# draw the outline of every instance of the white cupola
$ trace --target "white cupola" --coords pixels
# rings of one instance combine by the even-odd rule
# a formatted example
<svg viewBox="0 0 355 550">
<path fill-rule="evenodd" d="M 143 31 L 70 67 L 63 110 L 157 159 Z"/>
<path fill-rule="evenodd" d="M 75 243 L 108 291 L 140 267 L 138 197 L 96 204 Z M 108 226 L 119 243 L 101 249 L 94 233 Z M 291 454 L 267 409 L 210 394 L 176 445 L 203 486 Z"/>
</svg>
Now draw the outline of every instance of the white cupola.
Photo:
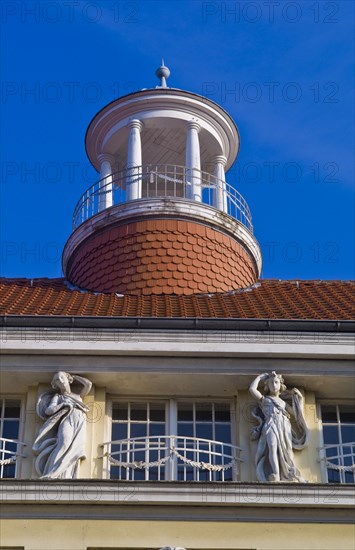
<svg viewBox="0 0 355 550">
<path fill-rule="evenodd" d="M 261 252 L 253 234 L 251 215 L 247 204 L 241 195 L 226 182 L 225 174 L 235 161 L 239 147 L 239 133 L 236 125 L 227 112 L 214 102 L 200 95 L 166 86 L 170 72 L 163 62 L 156 72 L 160 82 L 158 86 L 126 95 L 112 102 L 98 112 L 89 125 L 85 141 L 88 158 L 100 175 L 99 181 L 83 194 L 75 209 L 73 219 L 73 232 L 65 247 L 63 255 L 63 270 L 70 282 L 88 290 L 129 294 L 182 294 L 227 291 L 251 285 L 259 277 L 261 266 Z M 175 243 L 180 243 L 183 247 L 174 249 Z"/>
</svg>

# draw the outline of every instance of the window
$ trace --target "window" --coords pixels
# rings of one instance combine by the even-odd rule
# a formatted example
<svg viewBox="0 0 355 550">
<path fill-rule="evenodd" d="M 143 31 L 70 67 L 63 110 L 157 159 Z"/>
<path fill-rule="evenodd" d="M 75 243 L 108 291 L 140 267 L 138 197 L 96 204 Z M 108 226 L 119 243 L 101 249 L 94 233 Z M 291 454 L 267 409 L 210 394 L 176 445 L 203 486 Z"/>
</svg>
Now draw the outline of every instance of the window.
<svg viewBox="0 0 355 550">
<path fill-rule="evenodd" d="M 321 405 L 322 422 L 323 426 L 323 437 L 324 447 L 321 449 L 323 453 L 321 459 L 326 463 L 327 477 L 328 483 L 354 483 L 355 459 L 355 412 L 353 407 L 346 405 L 327 405 Z"/>
<path fill-rule="evenodd" d="M 111 466 L 111 478 L 118 479 L 136 480 L 153 479 L 161 480 L 165 478 L 165 470 L 161 468 L 165 443 L 165 437 L 161 439 L 165 434 L 165 420 L 166 416 L 165 403 L 161 402 L 143 403 L 132 403 L 114 403 L 112 409 L 112 441 L 117 441 L 111 445 L 111 456 L 118 455 L 120 466 Z M 142 467 L 145 463 L 152 463 L 159 462 L 156 466 L 151 465 L 149 469 Z"/>
<path fill-rule="evenodd" d="M 21 400 L 8 399 L 0 398 L 0 411 L 1 415 L 0 428 L 0 478 L 14 478 L 16 474 L 16 460 L 19 453 L 19 447 L 23 444 L 18 441 L 20 425 Z"/>
<path fill-rule="evenodd" d="M 185 451 L 183 458 L 178 457 L 178 480 L 210 481 L 227 480 L 232 481 L 232 467 L 220 472 L 206 469 L 196 469 L 192 464 L 197 461 L 210 461 L 207 457 L 212 458 L 212 464 L 216 466 L 223 466 L 223 447 L 231 446 L 231 424 L 230 403 L 200 403 L 178 402 L 178 412 L 177 433 L 183 444 Z"/>
<path fill-rule="evenodd" d="M 108 459 L 111 479 L 142 480 L 221 481 L 229 481 L 237 479 L 237 462 L 239 458 L 239 449 L 235 444 L 235 427 L 232 421 L 231 402 L 195 402 L 178 400 L 152 401 L 146 402 L 112 402 L 112 420 L 111 441 L 104 444 L 104 454 Z"/>
</svg>

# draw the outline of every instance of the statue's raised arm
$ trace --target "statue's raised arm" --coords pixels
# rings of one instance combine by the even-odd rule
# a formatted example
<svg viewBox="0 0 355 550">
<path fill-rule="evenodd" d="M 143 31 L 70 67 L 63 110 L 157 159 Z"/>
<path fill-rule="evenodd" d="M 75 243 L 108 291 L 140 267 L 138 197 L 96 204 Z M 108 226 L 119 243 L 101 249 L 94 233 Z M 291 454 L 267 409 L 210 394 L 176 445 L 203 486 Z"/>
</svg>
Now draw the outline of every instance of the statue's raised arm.
<svg viewBox="0 0 355 550">
<path fill-rule="evenodd" d="M 259 420 L 259 426 L 252 429 L 252 434 L 259 439 L 255 458 L 257 478 L 262 482 L 275 482 L 280 481 L 305 482 L 295 465 L 294 460 L 293 449 L 303 449 L 308 443 L 309 431 L 305 421 L 303 396 L 299 390 L 294 387 L 291 391 L 287 390 L 282 376 L 273 371 L 271 374 L 265 373 L 256 377 L 250 385 L 249 392 L 258 403 L 254 416 Z M 290 419 L 292 415 L 296 429 L 292 431 Z M 261 382 L 264 382 L 263 393 L 258 389 Z"/>
<path fill-rule="evenodd" d="M 87 378 L 61 371 L 54 374 L 51 384 L 53 389 L 40 395 L 37 404 L 37 414 L 44 422 L 40 429 L 33 446 L 34 452 L 38 455 L 36 461 L 36 470 L 42 479 L 51 479 L 62 478 L 73 479 L 77 477 L 78 469 L 81 459 L 85 458 L 86 419 L 87 408 L 81 399 L 90 392 L 92 384 Z M 72 383 L 79 387 L 79 393 L 72 392 Z"/>
<path fill-rule="evenodd" d="M 259 383 L 263 380 L 264 380 L 268 379 L 269 375 L 268 373 L 263 373 L 265 374 L 258 375 L 251 384 L 249 388 L 250 394 L 258 401 L 260 401 L 263 397 L 262 393 L 258 390 Z"/>
<path fill-rule="evenodd" d="M 82 388 L 80 391 L 80 397 L 85 397 L 90 391 L 92 386 L 92 382 L 85 378 L 78 375 L 72 375 L 73 382 L 77 381 L 80 385 L 81 383 Z"/>
</svg>

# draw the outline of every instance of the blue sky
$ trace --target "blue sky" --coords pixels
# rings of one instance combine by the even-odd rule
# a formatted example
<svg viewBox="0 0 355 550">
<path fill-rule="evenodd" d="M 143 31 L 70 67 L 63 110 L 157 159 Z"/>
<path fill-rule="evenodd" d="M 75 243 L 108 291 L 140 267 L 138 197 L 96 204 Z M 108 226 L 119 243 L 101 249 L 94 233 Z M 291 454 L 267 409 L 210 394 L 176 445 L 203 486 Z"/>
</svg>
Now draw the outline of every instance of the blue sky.
<svg viewBox="0 0 355 550">
<path fill-rule="evenodd" d="M 61 277 L 61 250 L 71 231 L 71 218 L 77 199 L 96 180 L 96 172 L 89 166 L 84 149 L 84 136 L 88 124 L 98 110 L 118 96 L 157 84 L 154 73 L 163 55 L 172 73 L 168 85 L 204 95 L 222 105 L 236 121 L 241 135 L 240 155 L 226 179 L 245 196 L 252 212 L 256 236 L 262 248 L 264 261 L 262 277 L 286 279 L 354 279 L 354 112 L 353 99 L 354 77 L 354 6 L 352 1 L 287 1 L 169 2 L 159 1 L 117 2 L 113 1 L 21 2 L 1 2 L 2 29 L 1 226 L 2 275 L 10 277 Z"/>
</svg>

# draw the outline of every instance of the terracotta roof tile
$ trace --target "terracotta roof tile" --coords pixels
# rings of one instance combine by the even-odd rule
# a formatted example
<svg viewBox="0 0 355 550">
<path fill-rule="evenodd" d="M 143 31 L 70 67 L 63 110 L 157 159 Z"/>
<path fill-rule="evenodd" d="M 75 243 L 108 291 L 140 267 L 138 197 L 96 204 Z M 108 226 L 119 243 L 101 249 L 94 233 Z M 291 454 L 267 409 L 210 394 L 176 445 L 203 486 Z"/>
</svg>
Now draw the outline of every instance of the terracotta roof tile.
<svg viewBox="0 0 355 550">
<path fill-rule="evenodd" d="M 114 293 L 105 294 L 79 290 L 71 287 L 64 279 L 0 279 L 0 311 L 2 315 L 103 316 L 192 317 L 283 319 L 298 319 L 351 320 L 355 318 L 355 281 L 295 281 L 261 280 L 250 288 L 226 293 L 213 293 L 209 295 L 193 294 L 196 281 L 190 281 L 186 273 L 179 272 L 183 278 L 176 280 L 175 288 L 165 284 L 163 278 L 158 280 L 162 295 L 152 295 L 145 281 L 132 282 L 131 276 L 126 276 L 128 285 L 141 286 L 143 295 L 137 296 L 130 295 L 118 296 Z M 190 295 L 174 295 L 180 284 L 186 285 L 187 279 Z"/>
</svg>

